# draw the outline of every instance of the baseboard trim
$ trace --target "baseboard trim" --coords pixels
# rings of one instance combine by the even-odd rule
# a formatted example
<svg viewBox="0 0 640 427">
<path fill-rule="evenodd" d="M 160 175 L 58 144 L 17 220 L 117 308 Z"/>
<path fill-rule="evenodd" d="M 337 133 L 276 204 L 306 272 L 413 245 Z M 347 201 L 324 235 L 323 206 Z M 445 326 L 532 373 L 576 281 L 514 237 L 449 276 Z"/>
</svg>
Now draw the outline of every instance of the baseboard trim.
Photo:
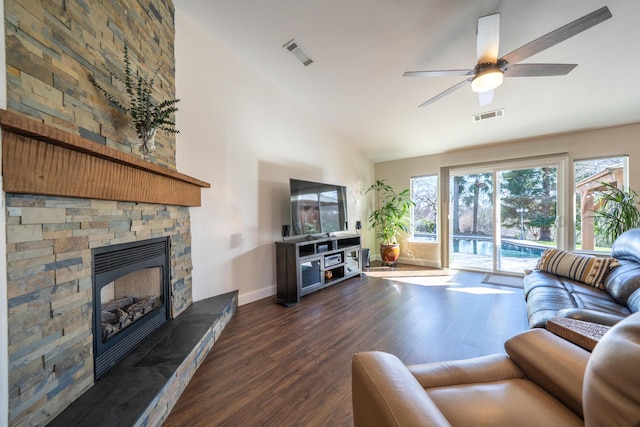
<svg viewBox="0 0 640 427">
<path fill-rule="evenodd" d="M 400 257 L 398 260 L 399 263 L 411 265 L 415 265 L 425 267 L 437 268 L 440 269 L 441 265 L 438 261 L 424 260 Z"/>
<path fill-rule="evenodd" d="M 276 285 L 271 285 L 260 289 L 247 292 L 243 293 L 239 293 L 238 298 L 238 305 L 240 306 L 265 298 L 272 296 L 276 294 Z"/>
<path fill-rule="evenodd" d="M 398 262 L 402 264 L 413 265 L 441 269 L 441 263 L 437 261 L 426 260 L 412 259 L 414 258 L 399 257 Z M 376 254 L 370 254 L 370 261 L 379 261 L 382 259 Z"/>
</svg>

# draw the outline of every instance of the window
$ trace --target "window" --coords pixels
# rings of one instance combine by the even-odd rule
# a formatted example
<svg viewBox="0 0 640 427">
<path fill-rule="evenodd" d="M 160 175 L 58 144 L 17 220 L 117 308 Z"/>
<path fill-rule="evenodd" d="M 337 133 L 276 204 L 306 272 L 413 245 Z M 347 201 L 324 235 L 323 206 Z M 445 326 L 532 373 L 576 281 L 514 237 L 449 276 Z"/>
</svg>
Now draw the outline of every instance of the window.
<svg viewBox="0 0 640 427">
<path fill-rule="evenodd" d="M 598 210 L 600 196 L 607 186 L 612 186 L 622 189 L 627 189 L 628 161 L 628 156 L 613 157 L 574 161 L 575 190 L 575 211 L 576 233 L 575 239 L 576 249 L 591 251 L 609 251 L 612 243 L 608 242 L 601 231 L 602 227 L 602 220 L 594 213 Z"/>
<path fill-rule="evenodd" d="M 411 179 L 411 196 L 416 205 L 412 208 L 413 238 L 416 241 L 437 241 L 437 218 L 438 196 L 438 175 L 430 175 L 428 176 L 415 177 Z"/>
</svg>

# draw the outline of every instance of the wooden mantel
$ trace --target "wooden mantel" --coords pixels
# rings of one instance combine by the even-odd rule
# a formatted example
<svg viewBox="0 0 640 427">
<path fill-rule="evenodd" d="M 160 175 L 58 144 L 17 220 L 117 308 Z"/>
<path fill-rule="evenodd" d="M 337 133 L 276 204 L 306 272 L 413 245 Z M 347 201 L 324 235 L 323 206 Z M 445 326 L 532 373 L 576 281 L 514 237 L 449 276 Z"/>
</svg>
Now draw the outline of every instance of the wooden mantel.
<svg viewBox="0 0 640 427">
<path fill-rule="evenodd" d="M 2 164 L 3 186 L 5 192 L 44 195 L 188 206 L 201 206 L 201 188 L 209 188 L 210 184 L 161 166 L 144 161 L 130 154 L 119 151 L 45 124 L 40 121 L 12 112 L 0 109 L 0 126 L 2 130 Z"/>
</svg>

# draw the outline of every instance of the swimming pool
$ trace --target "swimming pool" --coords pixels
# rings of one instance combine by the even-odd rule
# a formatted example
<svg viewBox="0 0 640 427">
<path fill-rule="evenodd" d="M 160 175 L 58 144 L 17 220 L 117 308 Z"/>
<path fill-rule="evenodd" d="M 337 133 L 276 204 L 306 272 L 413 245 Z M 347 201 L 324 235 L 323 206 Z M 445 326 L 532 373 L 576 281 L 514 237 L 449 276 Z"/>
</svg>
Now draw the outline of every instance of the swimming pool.
<svg viewBox="0 0 640 427">
<path fill-rule="evenodd" d="M 463 238 L 455 237 L 453 240 L 453 252 L 457 253 L 473 255 L 493 256 L 493 240 L 489 238 L 476 237 L 470 238 Z M 518 244 L 511 241 L 501 241 L 500 255 L 503 257 L 524 258 L 539 258 L 546 248 L 546 247 Z"/>
</svg>

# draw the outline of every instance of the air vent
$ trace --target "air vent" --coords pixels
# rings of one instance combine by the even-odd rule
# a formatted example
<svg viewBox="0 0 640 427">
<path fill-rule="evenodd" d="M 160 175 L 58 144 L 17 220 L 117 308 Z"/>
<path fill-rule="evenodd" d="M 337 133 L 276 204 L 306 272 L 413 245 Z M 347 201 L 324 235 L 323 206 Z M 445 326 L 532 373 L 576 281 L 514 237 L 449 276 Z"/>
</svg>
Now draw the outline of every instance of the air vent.
<svg viewBox="0 0 640 427">
<path fill-rule="evenodd" d="M 501 109 L 497 110 L 476 114 L 472 116 L 473 122 L 477 122 L 493 118 L 500 117 L 504 116 L 504 109 Z"/>
<path fill-rule="evenodd" d="M 294 39 L 282 46 L 294 55 L 303 65 L 308 66 L 314 62 L 302 49 L 298 43 Z"/>
</svg>

